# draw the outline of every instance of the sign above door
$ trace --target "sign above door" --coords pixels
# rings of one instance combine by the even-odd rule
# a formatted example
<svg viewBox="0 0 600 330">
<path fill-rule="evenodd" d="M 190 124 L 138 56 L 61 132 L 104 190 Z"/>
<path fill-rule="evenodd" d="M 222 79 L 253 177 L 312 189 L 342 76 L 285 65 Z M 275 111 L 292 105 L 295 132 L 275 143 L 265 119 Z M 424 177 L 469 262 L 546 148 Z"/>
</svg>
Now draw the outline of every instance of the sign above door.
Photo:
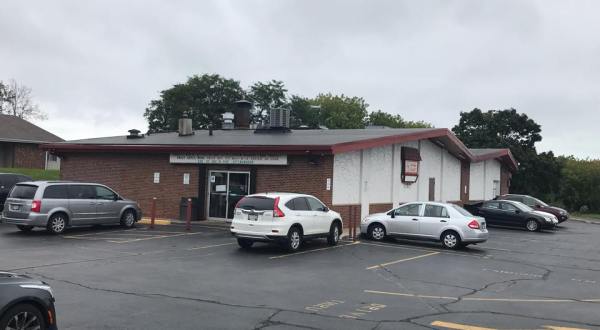
<svg viewBox="0 0 600 330">
<path fill-rule="evenodd" d="M 170 156 L 170 164 L 216 164 L 239 165 L 287 165 L 287 155 L 257 154 L 206 154 L 184 153 L 172 153 Z"/>
</svg>

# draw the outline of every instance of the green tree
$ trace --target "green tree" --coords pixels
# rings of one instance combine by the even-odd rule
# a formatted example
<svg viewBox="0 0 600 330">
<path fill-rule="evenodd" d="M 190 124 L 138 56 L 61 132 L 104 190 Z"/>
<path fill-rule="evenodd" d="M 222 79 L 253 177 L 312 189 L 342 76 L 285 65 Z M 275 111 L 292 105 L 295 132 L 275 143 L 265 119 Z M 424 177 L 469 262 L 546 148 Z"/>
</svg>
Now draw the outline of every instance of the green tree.
<svg viewBox="0 0 600 330">
<path fill-rule="evenodd" d="M 333 95 L 329 93 L 327 94 L 320 94 L 310 103 L 312 103 L 320 107 L 320 123 L 331 129 L 347 129 L 364 128 L 368 113 L 367 109 L 368 105 L 363 98 L 357 97 L 348 97 L 344 95 Z"/>
<path fill-rule="evenodd" d="M 423 121 L 406 121 L 399 115 L 393 115 L 380 110 L 369 113 L 368 124 L 370 125 L 381 126 L 385 126 L 393 128 L 431 128 L 432 125 Z"/>
<path fill-rule="evenodd" d="M 252 122 L 257 123 L 262 121 L 266 121 L 270 109 L 284 107 L 287 102 L 287 91 L 282 81 L 272 80 L 266 83 L 258 82 L 251 86 L 248 95 L 249 99 L 254 103 L 254 112 L 252 115 Z"/>
<path fill-rule="evenodd" d="M 538 154 L 535 148 L 535 143 L 541 141 L 541 127 L 532 119 L 525 114 L 519 114 L 514 108 L 503 110 L 491 110 L 483 113 L 480 109 L 475 109 L 469 112 L 461 112 L 459 124 L 453 127 L 453 132 L 470 148 L 509 148 L 519 163 L 519 169 L 512 177 L 510 192 L 528 194 L 551 200 L 557 197 L 560 185 L 561 164 L 551 152 Z"/>
<path fill-rule="evenodd" d="M 307 98 L 296 95 L 293 95 L 290 99 L 289 105 L 291 110 L 291 128 L 297 128 L 301 126 L 305 126 L 312 129 L 319 128 L 320 122 L 320 107 L 314 104 L 314 102 Z"/>
<path fill-rule="evenodd" d="M 600 212 L 600 160 L 578 159 L 571 157 L 560 157 L 561 162 L 564 164 L 562 172 L 561 195 L 562 201 L 568 209 L 575 211 L 586 209 L 591 212 Z"/>
<path fill-rule="evenodd" d="M 149 132 L 173 131 L 178 129 L 178 118 L 179 120 L 185 111 L 193 121 L 193 129 L 199 129 L 211 127 L 219 128 L 222 122 L 222 114 L 232 109 L 234 103 L 243 98 L 245 94 L 238 81 L 222 77 L 217 74 L 205 74 L 200 76 L 196 75 L 192 76 L 184 84 L 177 84 L 170 88 L 162 91 L 159 99 L 151 101 L 144 114 L 149 124 Z"/>
</svg>

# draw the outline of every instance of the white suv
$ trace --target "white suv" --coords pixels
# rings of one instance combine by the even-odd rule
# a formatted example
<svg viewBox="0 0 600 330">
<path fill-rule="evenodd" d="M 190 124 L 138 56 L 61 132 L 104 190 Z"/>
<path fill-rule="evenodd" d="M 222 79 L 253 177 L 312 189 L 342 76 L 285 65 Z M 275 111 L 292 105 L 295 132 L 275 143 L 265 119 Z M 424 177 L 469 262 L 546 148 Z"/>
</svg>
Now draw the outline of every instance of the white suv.
<svg viewBox="0 0 600 330">
<path fill-rule="evenodd" d="M 237 238 L 239 245 L 243 248 L 250 248 L 254 242 L 278 242 L 292 252 L 296 251 L 301 247 L 303 240 L 322 237 L 327 238 L 329 245 L 337 245 L 342 232 L 342 220 L 340 214 L 331 210 L 315 197 L 309 195 L 292 193 L 262 193 L 246 196 L 237 203 L 231 225 L 231 233 Z"/>
</svg>

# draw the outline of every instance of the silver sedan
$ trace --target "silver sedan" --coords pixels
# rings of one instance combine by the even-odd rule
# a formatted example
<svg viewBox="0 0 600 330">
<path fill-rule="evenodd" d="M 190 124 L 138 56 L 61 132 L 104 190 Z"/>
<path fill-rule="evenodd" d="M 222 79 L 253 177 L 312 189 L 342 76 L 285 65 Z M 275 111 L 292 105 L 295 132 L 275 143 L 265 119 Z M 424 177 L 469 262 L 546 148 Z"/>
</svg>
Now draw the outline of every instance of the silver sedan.
<svg viewBox="0 0 600 330">
<path fill-rule="evenodd" d="M 447 203 L 425 202 L 415 202 L 401 205 L 401 206 L 383 213 L 372 214 L 362 219 L 360 229 L 362 234 L 373 240 L 382 240 L 387 236 L 394 236 L 403 238 L 436 241 L 441 242 L 445 248 L 456 249 L 471 244 L 485 242 L 488 238 L 485 219 L 473 215 L 458 205 Z"/>
</svg>

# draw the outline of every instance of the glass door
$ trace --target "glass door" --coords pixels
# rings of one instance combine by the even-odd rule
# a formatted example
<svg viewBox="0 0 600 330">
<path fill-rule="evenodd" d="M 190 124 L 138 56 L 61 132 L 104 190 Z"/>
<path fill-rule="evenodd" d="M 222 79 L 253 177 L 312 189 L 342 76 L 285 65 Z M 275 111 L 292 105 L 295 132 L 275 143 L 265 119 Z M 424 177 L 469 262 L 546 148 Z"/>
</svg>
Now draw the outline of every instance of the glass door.
<svg viewBox="0 0 600 330">
<path fill-rule="evenodd" d="M 249 194 L 250 175 L 249 172 L 215 171 L 209 171 L 209 218 L 232 219 L 235 206 L 242 197 Z"/>
</svg>

